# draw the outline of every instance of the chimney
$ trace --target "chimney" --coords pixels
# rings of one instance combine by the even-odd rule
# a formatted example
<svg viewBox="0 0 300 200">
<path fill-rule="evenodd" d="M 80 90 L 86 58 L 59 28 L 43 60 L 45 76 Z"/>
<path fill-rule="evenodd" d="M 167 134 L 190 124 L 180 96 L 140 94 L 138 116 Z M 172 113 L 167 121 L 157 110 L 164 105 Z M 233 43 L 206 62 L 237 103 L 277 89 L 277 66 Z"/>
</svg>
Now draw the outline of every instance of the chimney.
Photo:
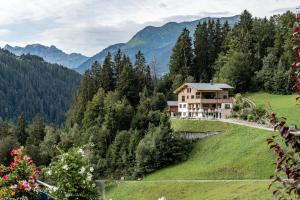
<svg viewBox="0 0 300 200">
<path fill-rule="evenodd" d="M 213 85 L 213 80 L 210 80 L 210 84 Z"/>
</svg>

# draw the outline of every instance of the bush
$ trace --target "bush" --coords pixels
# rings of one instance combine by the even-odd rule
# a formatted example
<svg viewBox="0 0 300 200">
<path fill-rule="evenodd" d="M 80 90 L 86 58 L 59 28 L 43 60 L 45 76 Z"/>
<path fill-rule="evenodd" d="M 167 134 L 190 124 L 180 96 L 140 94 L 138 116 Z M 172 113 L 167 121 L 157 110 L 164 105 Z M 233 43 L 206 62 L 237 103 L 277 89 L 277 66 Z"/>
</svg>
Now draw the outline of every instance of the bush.
<svg viewBox="0 0 300 200">
<path fill-rule="evenodd" d="M 0 164 L 0 174 L 2 178 L 0 182 L 0 196 L 2 200 L 4 197 L 15 198 L 27 198 L 33 200 L 38 199 L 38 194 L 39 186 L 36 182 L 39 172 L 35 167 L 31 158 L 25 154 L 24 148 L 19 148 L 21 149 L 11 151 L 11 155 L 14 157 L 12 162 L 8 168 Z"/>
<path fill-rule="evenodd" d="M 143 175 L 154 171 L 161 168 L 169 165 L 186 159 L 191 149 L 191 145 L 190 141 L 180 138 L 175 137 L 171 131 L 166 127 L 163 128 L 159 127 L 150 128 L 146 136 L 142 139 L 138 145 L 136 152 L 136 160 L 137 170 L 138 174 Z"/>
<path fill-rule="evenodd" d="M 63 153 L 57 157 L 57 160 L 50 164 L 46 174 L 49 179 L 55 181 L 56 187 L 51 190 L 51 194 L 56 198 L 60 200 L 80 199 L 81 200 L 98 200 L 98 195 L 95 183 L 93 183 L 92 176 L 93 168 L 88 168 L 88 162 L 86 156 L 82 148 L 71 148 L 67 153 Z"/>
<path fill-rule="evenodd" d="M 247 120 L 251 122 L 257 121 L 256 120 L 255 116 L 251 115 L 253 114 L 250 114 L 247 116 Z"/>
<path fill-rule="evenodd" d="M 235 112 L 239 112 L 241 108 L 242 107 L 238 104 L 234 104 L 232 110 Z"/>
</svg>

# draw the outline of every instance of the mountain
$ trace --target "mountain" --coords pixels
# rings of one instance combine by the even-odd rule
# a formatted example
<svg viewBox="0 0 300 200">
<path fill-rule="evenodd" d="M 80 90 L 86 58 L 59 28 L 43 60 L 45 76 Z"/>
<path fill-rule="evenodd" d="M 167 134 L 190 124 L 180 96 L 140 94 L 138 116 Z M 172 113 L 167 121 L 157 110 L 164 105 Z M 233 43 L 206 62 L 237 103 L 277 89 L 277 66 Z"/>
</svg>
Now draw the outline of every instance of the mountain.
<svg viewBox="0 0 300 200">
<path fill-rule="evenodd" d="M 72 70 L 57 64 L 51 64 L 46 62 L 41 58 L 37 56 L 28 54 L 26 55 L 17 56 L 6 50 L 0 49 L 0 121 L 5 120 L 11 120 L 15 121 L 18 116 L 23 112 L 25 113 L 26 119 L 30 121 L 37 113 L 43 113 L 47 122 L 60 123 L 64 121 L 65 116 L 73 97 L 74 92 L 80 84 L 80 74 Z"/>
<path fill-rule="evenodd" d="M 109 46 L 87 60 L 76 69 L 78 72 L 82 73 L 86 70 L 91 66 L 93 62 L 97 61 L 102 63 L 107 53 L 110 52 L 113 54 L 120 48 L 123 52 L 129 56 L 131 60 L 134 60 L 136 52 L 140 50 L 144 53 L 147 61 L 149 63 L 155 59 L 157 65 L 158 73 L 161 74 L 168 72 L 168 64 L 172 49 L 177 39 L 181 32 L 184 27 L 188 28 L 191 33 L 191 36 L 193 36 L 194 31 L 198 23 L 201 23 L 210 19 L 218 19 L 214 18 L 207 17 L 202 19 L 189 22 L 184 22 L 178 23 L 174 22 L 170 22 L 160 27 L 148 26 L 143 29 L 135 34 L 127 43 L 121 43 Z M 222 24 L 226 19 L 231 27 L 238 21 L 240 16 L 236 15 L 237 16 L 219 18 Z"/>
<path fill-rule="evenodd" d="M 46 61 L 50 63 L 54 63 L 59 64 L 65 66 L 69 68 L 76 68 L 79 66 L 89 58 L 81 54 L 75 53 L 68 54 L 59 49 L 52 45 L 50 47 L 39 44 L 31 44 L 33 45 L 28 45 L 24 47 L 19 47 L 17 46 L 13 47 L 9 45 L 5 45 L 4 49 L 9 51 L 19 56 L 23 54 L 27 54 L 36 55 L 43 58 Z"/>
</svg>

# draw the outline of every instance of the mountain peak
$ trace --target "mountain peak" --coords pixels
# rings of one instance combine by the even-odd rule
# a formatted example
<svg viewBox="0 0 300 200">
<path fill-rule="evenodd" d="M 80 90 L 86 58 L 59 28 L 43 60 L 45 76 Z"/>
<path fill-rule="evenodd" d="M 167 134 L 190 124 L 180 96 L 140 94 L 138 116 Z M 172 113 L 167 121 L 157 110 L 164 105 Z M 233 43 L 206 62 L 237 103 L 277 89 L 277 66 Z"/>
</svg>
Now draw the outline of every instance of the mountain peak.
<svg viewBox="0 0 300 200">
<path fill-rule="evenodd" d="M 158 73 L 162 74 L 168 71 L 168 65 L 170 56 L 174 45 L 183 28 L 187 28 L 191 32 L 191 36 L 199 22 L 207 21 L 207 20 L 212 18 L 216 19 L 216 17 L 208 17 L 188 22 L 169 22 L 163 25 L 158 27 L 154 26 L 147 26 L 141 30 L 136 33 L 127 43 L 123 43 L 112 45 L 104 49 L 89 59 L 79 66 L 76 70 L 82 74 L 86 69 L 90 68 L 93 62 L 97 61 L 101 63 L 108 52 L 110 52 L 114 55 L 119 48 L 132 60 L 134 60 L 136 52 L 140 50 L 143 52 L 148 63 L 150 63 L 155 57 L 157 64 Z M 240 19 L 234 16 L 232 17 L 223 17 L 219 18 L 222 24 L 226 20 L 228 20 L 230 26 L 232 26 Z"/>
<path fill-rule="evenodd" d="M 79 66 L 81 64 L 89 58 L 79 53 L 74 53 L 68 54 L 59 49 L 55 46 L 54 45 L 48 46 L 50 47 L 40 44 L 29 44 L 24 47 L 19 47 L 17 46 L 13 47 L 7 44 L 4 48 L 5 49 L 17 55 L 28 54 L 35 55 L 41 57 L 46 61 L 52 63 L 63 65 L 69 68 L 75 68 Z"/>
</svg>

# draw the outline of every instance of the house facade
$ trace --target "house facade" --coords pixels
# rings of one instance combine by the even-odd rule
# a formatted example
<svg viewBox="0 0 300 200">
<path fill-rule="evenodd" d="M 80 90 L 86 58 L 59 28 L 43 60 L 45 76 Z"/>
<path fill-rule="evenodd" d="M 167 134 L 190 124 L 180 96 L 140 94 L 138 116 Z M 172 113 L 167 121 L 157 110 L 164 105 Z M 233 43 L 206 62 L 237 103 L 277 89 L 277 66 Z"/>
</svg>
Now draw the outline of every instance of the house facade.
<svg viewBox="0 0 300 200">
<path fill-rule="evenodd" d="M 210 118 L 225 118 L 230 116 L 233 104 L 233 98 L 229 96 L 229 90 L 233 88 L 227 84 L 221 83 L 216 83 L 210 82 L 212 83 L 186 83 L 182 85 L 173 92 L 177 95 L 178 102 L 177 100 L 177 106 L 176 116 L 183 118 L 196 118 L 201 119 Z M 174 105 L 174 102 L 171 104 Z M 170 107 L 168 102 L 169 109 Z"/>
</svg>

